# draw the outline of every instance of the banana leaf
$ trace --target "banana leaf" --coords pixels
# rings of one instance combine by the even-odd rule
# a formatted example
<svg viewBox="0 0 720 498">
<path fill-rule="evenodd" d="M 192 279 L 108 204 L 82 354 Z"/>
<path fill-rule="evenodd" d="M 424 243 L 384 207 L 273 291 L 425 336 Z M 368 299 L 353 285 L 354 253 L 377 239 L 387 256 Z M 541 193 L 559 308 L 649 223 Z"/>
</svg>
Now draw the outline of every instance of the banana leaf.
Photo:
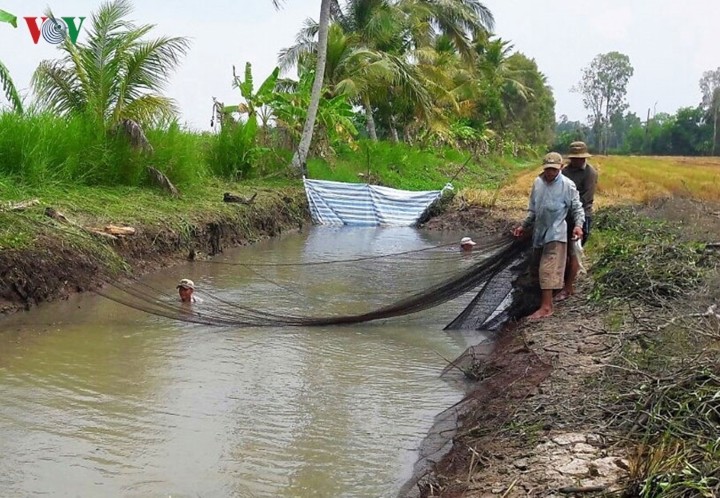
<svg viewBox="0 0 720 498">
<path fill-rule="evenodd" d="M 10 13 L 0 9 L 0 22 L 5 22 L 10 24 L 15 28 L 17 28 L 17 18 L 15 15 L 11 14 Z"/>
</svg>

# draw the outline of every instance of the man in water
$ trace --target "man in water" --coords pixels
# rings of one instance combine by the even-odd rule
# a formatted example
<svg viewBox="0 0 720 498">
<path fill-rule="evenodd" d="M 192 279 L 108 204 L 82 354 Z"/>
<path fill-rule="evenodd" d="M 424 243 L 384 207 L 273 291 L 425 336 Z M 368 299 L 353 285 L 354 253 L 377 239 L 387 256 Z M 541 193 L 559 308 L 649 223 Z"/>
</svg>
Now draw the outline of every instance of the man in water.
<svg viewBox="0 0 720 498">
<path fill-rule="evenodd" d="M 585 221 L 583 228 L 582 244 L 584 245 L 590 234 L 594 197 L 598 179 L 597 170 L 587 162 L 587 158 L 592 157 L 588 152 L 587 145 L 583 142 L 578 141 L 570 144 L 568 157 L 571 162 L 562 169 L 562 174 L 574 182 L 578 190 L 585 216 Z M 568 262 L 564 288 L 554 299 L 561 301 L 574 294 L 574 285 L 580 266 L 579 256 L 573 251 L 568 251 Z"/>
<path fill-rule="evenodd" d="M 535 261 L 539 257 L 539 266 L 538 273 L 541 292 L 541 304 L 539 309 L 530 315 L 529 319 L 541 319 L 552 315 L 553 311 L 552 299 L 554 291 L 564 288 L 564 276 L 567 257 L 568 231 L 566 219 L 570 213 L 575 227 L 570 231 L 574 237 L 583 238 L 584 213 L 576 186 L 570 179 L 560 173 L 563 160 L 560 154 L 552 152 L 543 157 L 543 171 L 534 181 L 528 207 L 528 214 L 524 222 L 513 230 L 513 236 L 522 237 L 532 229 L 534 256 Z"/>
<path fill-rule="evenodd" d="M 460 246 L 461 250 L 465 253 L 470 253 L 473 249 L 476 244 L 470 237 L 463 237 L 460 242 Z"/>
<path fill-rule="evenodd" d="M 183 279 L 178 283 L 177 288 L 179 293 L 180 301 L 183 303 L 193 303 L 197 302 L 197 298 L 193 294 L 195 289 L 193 280 L 188 279 Z"/>
</svg>

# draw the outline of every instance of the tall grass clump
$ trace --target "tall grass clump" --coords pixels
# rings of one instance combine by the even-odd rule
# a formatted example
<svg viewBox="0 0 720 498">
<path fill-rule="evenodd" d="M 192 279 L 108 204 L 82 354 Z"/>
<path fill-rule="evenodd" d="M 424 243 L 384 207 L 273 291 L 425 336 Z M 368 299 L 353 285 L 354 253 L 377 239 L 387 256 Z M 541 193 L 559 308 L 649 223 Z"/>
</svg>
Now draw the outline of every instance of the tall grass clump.
<svg viewBox="0 0 720 498">
<path fill-rule="evenodd" d="M 171 181 L 181 185 L 195 183 L 205 175 L 206 169 L 202 159 L 201 137 L 181 130 L 176 124 L 164 130 L 149 130 L 148 137 L 154 149 L 153 153 L 134 150 L 122 131 L 109 131 L 89 117 L 81 115 L 63 118 L 48 114 L 27 114 L 23 116 L 3 112 L 0 116 L 0 173 L 32 185 L 52 183 L 70 183 L 86 185 L 114 185 L 137 186 L 147 181 L 147 166 L 153 166 L 167 174 Z"/>
<path fill-rule="evenodd" d="M 232 180 L 251 177 L 254 161 L 262 149 L 257 146 L 257 122 L 253 119 L 246 122 L 234 122 L 223 127 L 220 133 L 211 139 L 207 157 L 207 161 L 210 169 L 215 175 Z"/>
<path fill-rule="evenodd" d="M 75 119 L 62 119 L 46 114 L 30 114 L 23 116 L 6 113 L 0 115 L 0 171 L 7 175 L 17 177 L 31 184 L 74 181 L 91 183 L 95 181 L 96 171 L 99 167 L 96 161 L 90 159 L 104 156 L 108 153 L 100 144 L 97 128 L 87 120 Z"/>
<path fill-rule="evenodd" d="M 147 130 L 146 135 L 154 150 L 151 157 L 144 156 L 144 165 L 150 165 L 156 167 L 164 173 L 177 185 L 192 185 L 199 184 L 210 175 L 206 155 L 214 137 L 207 134 L 201 134 L 184 130 L 176 123 L 172 123 L 167 128 Z"/>
</svg>

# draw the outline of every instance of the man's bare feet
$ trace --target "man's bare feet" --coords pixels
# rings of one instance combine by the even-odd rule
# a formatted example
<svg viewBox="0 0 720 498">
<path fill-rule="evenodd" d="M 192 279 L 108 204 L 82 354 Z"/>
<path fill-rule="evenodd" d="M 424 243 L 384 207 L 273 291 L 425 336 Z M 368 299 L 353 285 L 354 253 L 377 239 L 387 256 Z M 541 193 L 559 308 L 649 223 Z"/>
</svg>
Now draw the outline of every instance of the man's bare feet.
<svg viewBox="0 0 720 498">
<path fill-rule="evenodd" d="M 542 308 L 542 307 L 536 311 L 527 318 L 530 320 L 539 320 L 547 317 L 552 316 L 553 312 L 552 308 Z"/>
<path fill-rule="evenodd" d="M 559 302 L 566 300 L 574 293 L 573 291 L 569 291 L 565 289 L 562 289 L 558 294 L 553 297 L 554 301 Z"/>
</svg>

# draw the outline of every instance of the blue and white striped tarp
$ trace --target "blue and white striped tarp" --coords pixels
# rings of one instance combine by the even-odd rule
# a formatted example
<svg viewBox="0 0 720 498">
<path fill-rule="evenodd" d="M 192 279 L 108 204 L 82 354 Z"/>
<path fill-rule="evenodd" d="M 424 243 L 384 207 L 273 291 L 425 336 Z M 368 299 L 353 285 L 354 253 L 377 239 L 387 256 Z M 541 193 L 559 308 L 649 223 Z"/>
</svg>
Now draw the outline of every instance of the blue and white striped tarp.
<svg viewBox="0 0 720 498">
<path fill-rule="evenodd" d="M 443 190 L 427 191 L 407 191 L 366 184 L 304 179 L 304 184 L 312 218 L 314 223 L 324 225 L 383 226 L 410 226 L 416 223 L 427 209 L 442 193 L 446 189 L 453 189 L 448 183 Z"/>
</svg>

